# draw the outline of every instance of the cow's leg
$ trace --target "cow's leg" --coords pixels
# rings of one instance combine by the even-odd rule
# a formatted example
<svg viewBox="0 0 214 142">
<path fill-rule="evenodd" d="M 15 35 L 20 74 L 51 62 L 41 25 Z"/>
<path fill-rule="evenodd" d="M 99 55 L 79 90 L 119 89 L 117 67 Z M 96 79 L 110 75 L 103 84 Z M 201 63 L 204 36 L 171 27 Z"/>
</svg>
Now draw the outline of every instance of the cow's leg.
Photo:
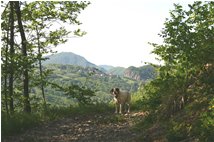
<svg viewBox="0 0 214 142">
<path fill-rule="evenodd" d="M 122 114 L 122 104 L 119 104 L 119 113 Z"/>
<path fill-rule="evenodd" d="M 127 103 L 127 113 L 130 113 L 130 105 L 131 104 Z"/>
<path fill-rule="evenodd" d="M 115 105 L 115 113 L 118 113 L 119 104 L 117 102 Z"/>
</svg>

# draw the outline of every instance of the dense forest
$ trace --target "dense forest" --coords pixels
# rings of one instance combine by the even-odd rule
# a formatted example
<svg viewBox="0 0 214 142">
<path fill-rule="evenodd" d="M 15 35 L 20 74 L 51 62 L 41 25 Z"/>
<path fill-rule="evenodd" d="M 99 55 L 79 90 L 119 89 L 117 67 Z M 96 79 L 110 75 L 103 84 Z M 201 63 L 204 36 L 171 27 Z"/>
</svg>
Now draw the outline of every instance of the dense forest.
<svg viewBox="0 0 214 142">
<path fill-rule="evenodd" d="M 141 134 L 137 136 L 136 141 L 203 141 L 209 142 L 214 141 L 214 50 L 214 1 L 202 2 L 198 1 L 188 5 L 187 11 L 180 4 L 174 4 L 174 8 L 170 12 L 170 17 L 165 20 L 164 27 L 158 35 L 163 38 L 164 44 L 148 43 L 154 47 L 153 53 L 157 55 L 164 64 L 160 66 L 152 65 L 158 72 L 155 74 L 151 73 L 151 68 L 147 66 L 143 76 L 133 77 L 131 70 L 136 74 L 142 71 L 139 68 L 131 67 L 125 72 L 120 67 L 120 72 L 126 73 L 123 77 L 116 75 L 110 76 L 105 74 L 98 69 L 90 68 L 85 68 L 69 65 L 42 65 L 43 61 L 47 59 L 45 55 L 52 52 L 52 48 L 67 41 L 67 35 L 84 36 L 87 32 L 77 29 L 72 31 L 66 29 L 66 25 L 79 25 L 82 23 L 78 20 L 78 16 L 91 2 L 55 1 L 40 1 L 30 2 L 11 1 L 9 2 L 1 2 L 1 7 L 4 9 L 1 15 L 1 39 L 2 43 L 1 54 L 1 126 L 3 138 L 8 137 L 34 127 L 39 124 L 42 125 L 48 122 L 65 117 L 73 117 L 72 113 L 86 113 L 84 109 L 91 113 L 103 113 L 103 108 L 106 110 L 112 109 L 111 98 L 109 95 L 109 89 L 115 85 L 124 89 L 131 90 L 133 99 L 132 102 L 134 112 L 142 111 L 146 113 L 144 117 L 135 121 L 133 128 Z M 123 116 L 116 115 L 109 119 L 118 124 L 125 121 Z M 104 123 L 109 124 L 109 120 Z M 143 77 L 146 81 L 142 82 Z"/>
</svg>

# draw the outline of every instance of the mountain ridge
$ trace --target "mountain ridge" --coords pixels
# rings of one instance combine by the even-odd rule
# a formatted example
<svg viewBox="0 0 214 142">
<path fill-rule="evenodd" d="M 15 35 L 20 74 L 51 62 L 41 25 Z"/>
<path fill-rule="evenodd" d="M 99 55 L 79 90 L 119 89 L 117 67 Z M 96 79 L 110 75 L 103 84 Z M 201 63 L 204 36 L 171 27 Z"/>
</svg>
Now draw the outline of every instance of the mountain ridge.
<svg viewBox="0 0 214 142">
<path fill-rule="evenodd" d="M 71 52 L 61 52 L 56 54 L 47 56 L 48 59 L 42 63 L 45 65 L 50 64 L 73 65 L 84 67 L 84 68 L 89 67 L 97 68 L 98 69 L 104 73 L 112 75 L 116 75 L 118 76 L 125 77 L 136 80 L 144 80 L 152 79 L 156 77 L 156 72 L 154 67 L 150 65 L 140 66 L 142 67 L 137 67 L 131 66 L 127 68 L 123 67 L 116 67 L 109 65 L 97 65 L 90 62 L 88 60 L 81 56 Z"/>
<path fill-rule="evenodd" d="M 87 60 L 82 56 L 76 54 L 72 52 L 61 52 L 59 53 L 47 56 L 48 59 L 42 63 L 45 64 L 56 64 L 71 65 L 75 65 L 85 67 L 97 67 L 96 65 L 92 63 Z"/>
</svg>

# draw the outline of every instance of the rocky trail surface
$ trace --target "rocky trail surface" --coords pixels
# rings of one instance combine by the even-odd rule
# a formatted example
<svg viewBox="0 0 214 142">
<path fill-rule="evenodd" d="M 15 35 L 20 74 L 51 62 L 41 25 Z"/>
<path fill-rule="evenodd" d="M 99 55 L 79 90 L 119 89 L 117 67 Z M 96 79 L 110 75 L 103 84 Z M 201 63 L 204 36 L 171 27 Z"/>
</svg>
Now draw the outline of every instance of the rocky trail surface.
<svg viewBox="0 0 214 142">
<path fill-rule="evenodd" d="M 9 137 L 2 142 L 74 142 L 72 141 L 79 142 L 135 142 L 140 135 L 140 131 L 134 131 L 133 128 L 134 124 L 142 120 L 145 114 L 140 112 L 136 113 L 132 113 L 127 115 L 117 115 L 110 113 L 102 114 L 80 115 L 62 119 L 45 124 L 29 130 L 22 134 L 14 136 Z"/>
</svg>

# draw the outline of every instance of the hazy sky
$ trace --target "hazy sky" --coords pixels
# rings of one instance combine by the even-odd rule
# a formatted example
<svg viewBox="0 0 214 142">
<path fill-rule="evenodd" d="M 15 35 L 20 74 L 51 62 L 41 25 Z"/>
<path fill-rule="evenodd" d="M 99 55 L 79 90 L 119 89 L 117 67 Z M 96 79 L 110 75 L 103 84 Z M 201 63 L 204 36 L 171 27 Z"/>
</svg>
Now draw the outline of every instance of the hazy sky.
<svg viewBox="0 0 214 142">
<path fill-rule="evenodd" d="M 144 65 L 144 62 L 149 62 L 158 64 L 159 62 L 155 60 L 155 56 L 149 53 L 152 51 L 152 47 L 147 42 L 161 43 L 162 39 L 158 35 L 163 27 L 163 24 L 166 18 L 169 17 L 169 11 L 174 9 L 173 3 L 179 3 L 186 7 L 188 3 L 192 3 L 192 1 L 188 1 L 160 0 L 93 0 L 89 6 L 79 15 L 79 20 L 83 23 L 79 28 L 87 32 L 86 36 L 79 38 L 70 38 L 68 42 L 56 48 L 60 52 L 72 52 L 80 55 L 84 57 L 89 61 L 97 65 L 108 65 L 128 67 L 129 66 L 140 66 Z"/>
</svg>

